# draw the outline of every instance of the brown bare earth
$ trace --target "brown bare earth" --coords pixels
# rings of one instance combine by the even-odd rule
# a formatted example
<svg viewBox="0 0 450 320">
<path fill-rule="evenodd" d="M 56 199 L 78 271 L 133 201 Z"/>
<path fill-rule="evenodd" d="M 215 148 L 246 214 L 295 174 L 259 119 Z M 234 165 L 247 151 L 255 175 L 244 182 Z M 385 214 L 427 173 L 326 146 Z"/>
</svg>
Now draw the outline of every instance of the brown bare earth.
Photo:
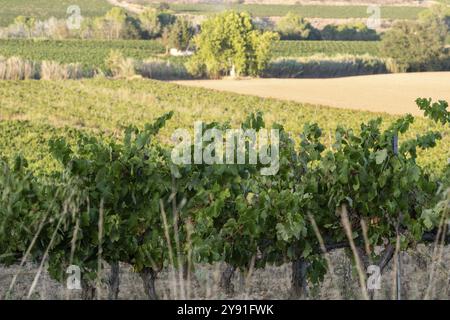
<svg viewBox="0 0 450 320">
<path fill-rule="evenodd" d="M 223 91 L 227 91 L 244 94 L 323 105 L 340 108 L 378 112 L 384 112 L 392 114 L 403 114 L 410 113 L 416 115 L 421 115 L 414 102 L 417 97 L 432 98 L 436 100 L 450 100 L 450 72 L 432 72 L 428 73 L 413 73 L 376 75 L 326 79 L 261 79 L 239 80 L 199 80 L 177 81 L 178 84 L 201 87 Z"/>
<path fill-rule="evenodd" d="M 225 267 L 221 264 L 209 265 L 196 265 L 189 282 L 178 282 L 179 274 L 173 274 L 171 270 L 165 270 L 159 275 L 156 283 L 158 296 L 162 299 L 290 299 L 290 287 L 291 269 L 289 264 L 285 264 L 279 267 L 268 266 L 264 269 L 257 269 L 246 275 L 237 272 L 232 281 L 234 289 L 233 295 L 228 295 L 218 286 L 221 273 Z M 441 260 L 433 256 L 433 246 L 418 245 L 416 249 L 401 253 L 402 276 L 401 281 L 402 299 L 409 300 L 424 299 L 426 292 L 430 291 L 430 299 L 450 299 L 450 288 L 448 266 L 450 262 L 450 251 L 448 247 L 443 248 Z M 328 273 L 323 283 L 319 286 L 310 290 L 305 298 L 326 300 L 335 299 L 362 299 L 357 275 L 352 268 L 350 258 L 342 248 L 332 252 L 330 257 L 334 272 L 332 281 L 332 275 Z M 4 299 L 14 275 L 17 275 L 17 281 L 12 290 L 9 299 L 25 299 L 37 273 L 37 265 L 26 265 L 21 269 L 17 266 L 6 268 L 0 267 L 0 299 Z M 80 290 L 67 290 L 65 284 L 58 283 L 51 279 L 47 273 L 43 272 L 30 299 L 40 300 L 55 299 L 80 299 Z M 122 265 L 120 273 L 120 286 L 119 299 L 135 300 L 146 299 L 141 281 L 138 275 L 127 265 Z M 374 300 L 395 299 L 395 263 L 391 261 L 382 275 L 380 289 L 374 291 Z M 109 269 L 105 264 L 98 299 L 107 299 L 108 289 L 106 284 L 109 273 Z M 429 277 L 434 271 L 434 278 Z"/>
</svg>

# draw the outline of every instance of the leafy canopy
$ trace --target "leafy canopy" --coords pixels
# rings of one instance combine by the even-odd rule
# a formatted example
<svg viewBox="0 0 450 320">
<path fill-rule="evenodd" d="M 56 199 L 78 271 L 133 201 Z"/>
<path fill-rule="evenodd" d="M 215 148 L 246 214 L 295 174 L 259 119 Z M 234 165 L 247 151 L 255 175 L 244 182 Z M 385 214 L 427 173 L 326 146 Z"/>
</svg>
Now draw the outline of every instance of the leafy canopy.
<svg viewBox="0 0 450 320">
<path fill-rule="evenodd" d="M 381 50 L 384 55 L 392 58 L 396 61 L 399 71 L 426 71 L 439 70 L 443 62 L 448 55 L 445 50 L 445 40 L 448 33 L 448 27 L 445 21 L 445 16 L 435 10 L 430 10 L 417 21 L 400 21 L 391 29 L 385 34 L 382 40 Z"/>
<path fill-rule="evenodd" d="M 228 11 L 215 16 L 205 21 L 202 25 L 202 29 L 200 34 L 196 36 L 194 41 L 197 49 L 196 53 L 188 63 L 188 68 L 193 74 L 200 75 L 207 75 L 211 77 L 216 78 L 229 74 L 233 67 L 237 76 L 257 76 L 264 70 L 271 57 L 271 49 L 275 41 L 278 41 L 278 34 L 271 32 L 264 32 L 257 30 L 252 21 L 251 17 L 247 12 L 239 13 L 232 11 Z"/>
</svg>

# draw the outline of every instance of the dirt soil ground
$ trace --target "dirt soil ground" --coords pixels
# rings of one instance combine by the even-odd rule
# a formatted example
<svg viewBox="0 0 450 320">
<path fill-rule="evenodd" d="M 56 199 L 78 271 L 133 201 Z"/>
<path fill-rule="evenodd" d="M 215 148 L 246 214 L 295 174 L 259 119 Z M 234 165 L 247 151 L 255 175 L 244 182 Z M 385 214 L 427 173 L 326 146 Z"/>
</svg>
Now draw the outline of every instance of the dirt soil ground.
<svg viewBox="0 0 450 320">
<path fill-rule="evenodd" d="M 178 282 L 178 275 L 168 270 L 163 271 L 158 277 L 156 284 L 157 288 L 157 294 L 162 299 L 293 299 L 290 289 L 291 267 L 288 263 L 279 267 L 269 266 L 264 269 L 254 270 L 251 274 L 243 275 L 237 272 L 233 279 L 234 294 L 227 295 L 218 285 L 221 273 L 224 268 L 224 264 L 216 264 L 211 266 L 197 265 L 189 282 Z M 450 279 L 448 269 L 450 261 L 450 251 L 448 246 L 443 249 L 441 259 L 439 263 L 432 259 L 433 245 L 419 245 L 416 249 L 403 252 L 401 256 L 402 266 L 401 299 L 410 300 L 423 299 L 427 291 L 430 299 L 450 299 Z M 349 256 L 342 250 L 332 251 L 330 258 L 333 265 L 334 273 L 334 282 L 328 273 L 321 286 L 309 286 L 309 290 L 305 299 L 362 299 L 361 292 L 356 271 L 352 266 Z M 35 276 L 37 272 L 37 265 L 26 265 L 18 276 L 17 281 L 10 295 L 6 296 L 13 277 L 19 270 L 18 266 L 7 268 L 0 267 L 0 299 L 25 299 Z M 56 282 L 49 277 L 48 273 L 44 272 L 37 282 L 35 290 L 30 298 L 39 300 L 58 299 L 80 299 L 80 290 L 68 290 L 65 285 Z M 129 266 L 122 265 L 120 273 L 120 286 L 119 299 L 134 300 L 146 299 L 141 281 L 138 275 L 131 270 Z M 392 260 L 381 277 L 380 289 L 374 291 L 374 299 L 395 299 L 395 279 L 394 264 Z M 107 279 L 109 271 L 106 265 L 103 274 L 98 298 L 107 299 L 108 290 Z"/>
<path fill-rule="evenodd" d="M 450 72 L 431 72 L 429 73 L 416 73 L 394 74 L 362 76 L 328 79 L 261 79 L 239 80 L 201 80 L 177 81 L 178 84 L 193 86 L 250 95 L 323 105 L 339 108 L 370 111 L 375 112 L 384 112 L 397 115 L 409 113 L 416 115 L 422 115 L 421 111 L 416 108 L 415 100 L 419 97 L 450 101 Z"/>
</svg>

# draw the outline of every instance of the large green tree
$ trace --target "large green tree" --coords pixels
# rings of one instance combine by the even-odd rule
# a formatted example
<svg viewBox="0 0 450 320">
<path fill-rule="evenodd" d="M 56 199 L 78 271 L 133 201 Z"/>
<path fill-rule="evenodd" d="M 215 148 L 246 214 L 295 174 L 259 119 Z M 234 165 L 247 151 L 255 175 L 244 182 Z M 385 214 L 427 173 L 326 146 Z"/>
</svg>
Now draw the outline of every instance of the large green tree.
<svg viewBox="0 0 450 320">
<path fill-rule="evenodd" d="M 421 71 L 438 70 L 442 68 L 442 62 L 446 56 L 445 47 L 445 40 L 448 33 L 448 29 L 445 22 L 445 16 L 434 10 L 430 10 L 427 14 L 423 14 L 421 18 L 417 21 L 403 21 L 399 22 L 390 30 L 384 36 L 382 42 L 382 50 L 383 54 L 394 59 L 398 67 L 398 71 Z"/>
<path fill-rule="evenodd" d="M 258 76 L 265 68 L 270 59 L 271 53 L 271 48 L 274 42 L 278 40 L 278 34 L 271 32 L 262 32 L 256 29 L 249 14 L 244 12 L 240 13 L 232 11 L 228 11 L 215 16 L 205 21 L 202 25 L 201 33 L 195 37 L 194 41 L 197 49 L 196 53 L 188 63 L 187 67 L 194 75 L 205 75 L 216 78 L 229 74 L 233 69 L 236 76 Z"/>
</svg>

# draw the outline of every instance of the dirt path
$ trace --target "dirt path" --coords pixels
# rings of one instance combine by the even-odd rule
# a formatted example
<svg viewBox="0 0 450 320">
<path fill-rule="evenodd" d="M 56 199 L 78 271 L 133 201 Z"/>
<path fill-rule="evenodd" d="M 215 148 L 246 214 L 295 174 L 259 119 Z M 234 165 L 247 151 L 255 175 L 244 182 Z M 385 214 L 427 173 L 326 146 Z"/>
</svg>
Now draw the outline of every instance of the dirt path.
<svg viewBox="0 0 450 320">
<path fill-rule="evenodd" d="M 245 0 L 244 4 L 282 5 L 328 5 L 333 6 L 360 5 L 371 5 L 414 6 L 418 6 L 422 7 L 429 6 L 439 1 L 427 0 Z M 164 1 L 170 4 L 175 3 L 190 3 L 188 4 L 202 3 L 207 2 L 204 0 L 167 0 Z M 132 0 L 128 2 L 138 2 L 146 4 L 156 3 L 160 3 L 162 0 Z M 216 0 L 215 3 L 232 3 L 237 1 L 231 0 Z"/>
<path fill-rule="evenodd" d="M 145 6 L 139 4 L 131 3 L 126 1 L 116 0 L 106 0 L 113 6 L 115 6 L 123 8 L 128 11 L 138 14 L 145 10 Z"/>
<path fill-rule="evenodd" d="M 418 73 L 377 75 L 329 79 L 263 79 L 241 80 L 221 80 L 177 81 L 178 84 L 194 86 L 257 96 L 318 104 L 341 108 L 379 112 L 384 112 L 392 114 L 402 114 L 411 113 L 415 115 L 421 115 L 414 102 L 416 98 L 421 97 L 445 100 L 450 101 L 450 72 L 436 72 L 432 73 Z"/>
</svg>

